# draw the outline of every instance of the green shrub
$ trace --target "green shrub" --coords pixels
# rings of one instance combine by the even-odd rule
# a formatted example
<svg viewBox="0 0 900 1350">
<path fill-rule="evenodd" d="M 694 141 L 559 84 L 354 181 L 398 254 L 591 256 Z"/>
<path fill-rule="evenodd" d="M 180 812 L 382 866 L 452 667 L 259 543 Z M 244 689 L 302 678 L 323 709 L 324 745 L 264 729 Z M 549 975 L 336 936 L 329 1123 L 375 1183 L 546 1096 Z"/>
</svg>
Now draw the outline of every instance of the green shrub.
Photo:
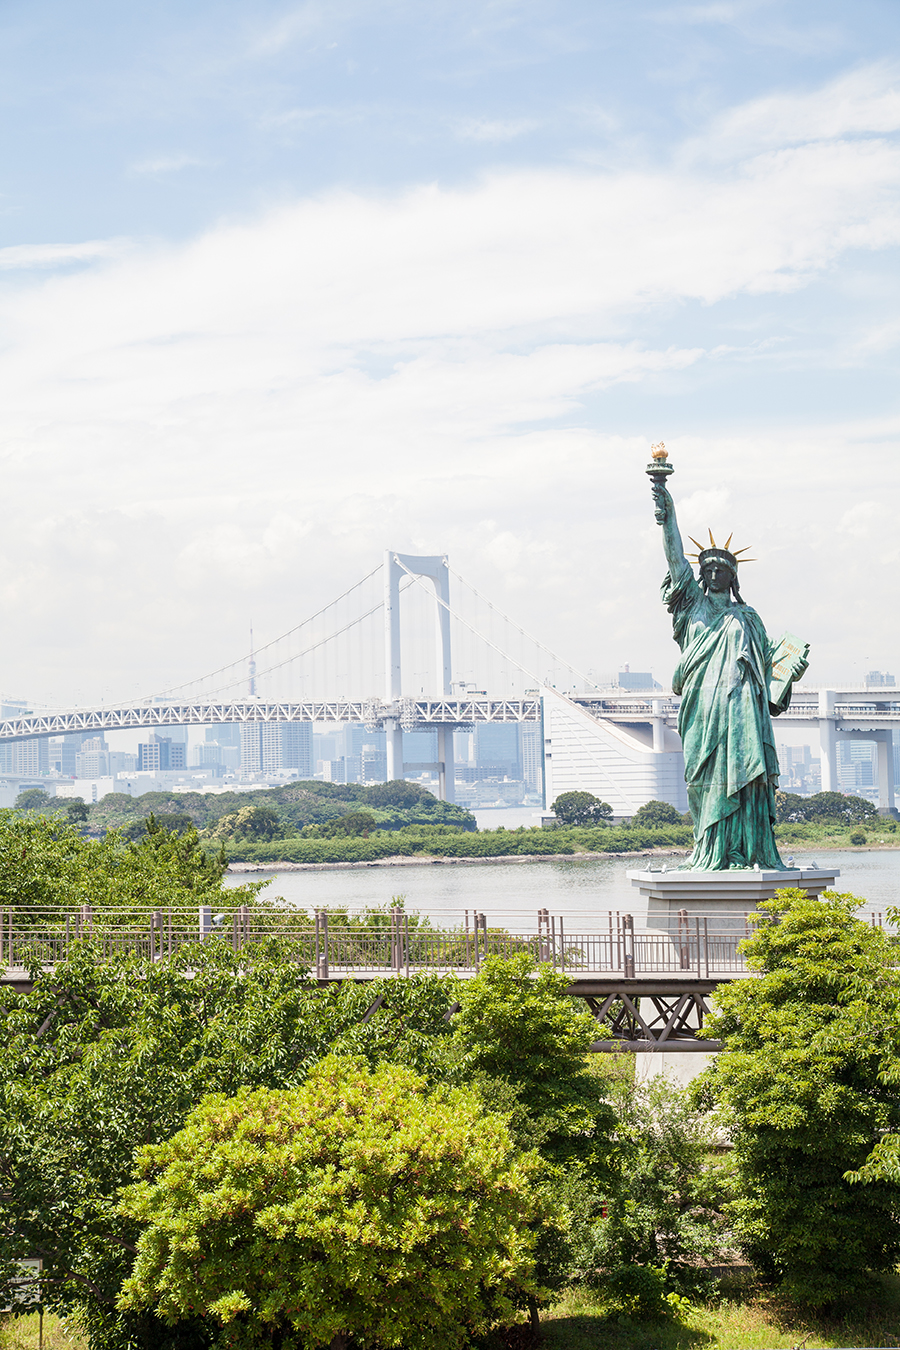
<svg viewBox="0 0 900 1350">
<path fill-rule="evenodd" d="M 747 963 L 755 978 L 717 986 L 716 1012 L 707 1024 L 709 1034 L 723 1038 L 726 1045 L 704 1076 L 706 1085 L 730 1114 L 739 1197 L 729 1206 L 740 1243 L 758 1269 L 795 1302 L 825 1308 L 867 1297 L 872 1273 L 893 1269 L 900 1255 L 900 1168 L 870 1166 L 900 1129 L 900 987 L 892 938 L 854 917 L 859 904 L 853 896 L 830 894 L 812 900 L 801 890 L 786 889 L 762 904 L 757 930 L 746 945 Z"/>
<path fill-rule="evenodd" d="M 137 1163 L 145 1178 L 126 1193 L 122 1210 L 143 1227 L 133 1272 L 124 1285 L 119 1306 L 131 1310 L 152 1308 L 173 1324 L 202 1310 L 222 1329 L 216 1343 L 237 1349 L 326 1345 L 350 1337 L 358 1344 L 456 1350 L 541 1292 L 534 1281 L 531 1180 L 538 1166 L 536 1156 L 517 1155 L 503 1119 L 487 1111 L 475 1094 L 462 1089 L 429 1090 L 425 1081 L 401 1066 L 383 1065 L 373 1072 L 355 1061 L 332 1056 L 319 1063 L 295 1091 L 243 1091 L 230 1098 L 215 1095 L 200 1104 L 170 1142 L 141 1150 Z"/>
</svg>

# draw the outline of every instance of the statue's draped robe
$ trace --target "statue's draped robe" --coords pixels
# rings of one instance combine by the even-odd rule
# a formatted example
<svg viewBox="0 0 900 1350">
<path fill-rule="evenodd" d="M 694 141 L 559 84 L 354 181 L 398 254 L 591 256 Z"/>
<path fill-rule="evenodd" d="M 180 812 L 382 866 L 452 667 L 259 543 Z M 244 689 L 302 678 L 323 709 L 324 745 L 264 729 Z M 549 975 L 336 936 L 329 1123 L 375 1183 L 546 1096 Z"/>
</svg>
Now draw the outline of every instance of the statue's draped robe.
<svg viewBox="0 0 900 1350">
<path fill-rule="evenodd" d="M 666 574 L 661 595 L 673 616 L 674 637 L 682 653 L 673 678 L 673 690 L 682 695 L 679 717 L 689 804 L 694 824 L 695 848 L 685 867 L 693 871 L 753 867 L 783 869 L 774 837 L 775 798 L 779 769 L 769 706 L 772 646 L 759 615 L 747 605 L 733 603 L 722 609 L 712 606 L 686 561 L 676 577 Z"/>
</svg>

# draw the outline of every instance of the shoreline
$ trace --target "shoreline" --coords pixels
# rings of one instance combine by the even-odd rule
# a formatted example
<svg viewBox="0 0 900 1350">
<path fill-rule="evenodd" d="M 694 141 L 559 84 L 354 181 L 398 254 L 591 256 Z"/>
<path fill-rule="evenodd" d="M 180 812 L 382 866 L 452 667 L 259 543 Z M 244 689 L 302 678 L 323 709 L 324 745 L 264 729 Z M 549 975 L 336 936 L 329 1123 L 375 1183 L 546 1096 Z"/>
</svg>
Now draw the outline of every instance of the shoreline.
<svg viewBox="0 0 900 1350">
<path fill-rule="evenodd" d="M 228 873 L 241 874 L 256 872 L 282 872 L 384 868 L 388 867 L 447 866 L 468 866 L 510 863 L 520 864 L 536 862 L 625 858 L 674 856 L 688 856 L 691 849 L 673 847 L 612 853 L 594 852 L 583 852 L 567 854 L 503 855 L 488 857 L 450 857 L 438 855 L 394 855 L 378 860 L 311 863 L 296 863 L 284 861 L 275 861 L 268 863 L 238 862 L 228 863 Z"/>
<path fill-rule="evenodd" d="M 378 868 L 446 866 L 454 867 L 505 864 L 519 864 L 567 861 L 587 861 L 675 856 L 689 856 L 690 848 L 671 847 L 618 852 L 579 852 L 567 854 L 502 855 L 490 857 L 450 857 L 438 855 L 394 855 L 376 860 L 309 863 L 296 863 L 287 861 L 257 862 L 233 862 L 228 864 L 227 873 L 236 875 L 267 872 L 301 872 L 331 870 L 360 870 Z M 851 853 L 899 851 L 900 844 L 864 845 L 844 847 L 810 842 L 807 850 L 811 852 L 820 851 Z"/>
</svg>

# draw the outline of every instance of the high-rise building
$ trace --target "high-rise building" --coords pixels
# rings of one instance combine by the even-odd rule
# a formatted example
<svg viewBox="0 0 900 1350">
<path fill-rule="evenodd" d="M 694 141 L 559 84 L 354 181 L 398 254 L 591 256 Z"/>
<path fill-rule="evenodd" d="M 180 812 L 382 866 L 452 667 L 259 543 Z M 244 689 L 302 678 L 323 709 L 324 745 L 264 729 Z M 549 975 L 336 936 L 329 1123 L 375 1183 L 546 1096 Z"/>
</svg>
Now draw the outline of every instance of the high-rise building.
<svg viewBox="0 0 900 1350">
<path fill-rule="evenodd" d="M 138 772 L 157 772 L 163 770 L 183 770 L 185 766 L 185 743 L 175 742 L 169 737 L 151 733 L 149 741 L 138 745 Z"/>
<path fill-rule="evenodd" d="M 653 691 L 660 690 L 662 686 L 654 678 L 651 672 L 639 672 L 631 671 L 629 665 L 626 664 L 623 670 L 617 673 L 617 683 L 620 688 L 628 690 Z"/>
<path fill-rule="evenodd" d="M 302 779 L 312 779 L 314 769 L 313 756 L 312 727 L 310 723 L 260 722 L 241 724 L 241 768 L 244 773 L 274 773 L 295 774 Z"/>
<path fill-rule="evenodd" d="M 497 778 L 521 779 L 519 733 L 519 725 L 515 723 L 498 723 L 477 724 L 475 732 L 475 758 L 480 779 Z"/>
<path fill-rule="evenodd" d="M 80 779 L 92 780 L 110 776 L 111 771 L 110 764 L 110 757 L 107 744 L 103 736 L 84 737 L 79 751 L 75 755 L 75 776 Z"/>
<path fill-rule="evenodd" d="M 281 724 L 282 767 L 285 772 L 296 771 L 298 778 L 302 780 L 312 780 L 314 772 L 312 724 L 307 722 L 291 722 Z"/>
<path fill-rule="evenodd" d="M 543 728 L 541 723 L 520 723 L 519 728 L 519 759 L 521 776 L 530 792 L 543 794 Z"/>
<path fill-rule="evenodd" d="M 49 770 L 49 757 L 47 737 L 7 742 L 0 745 L 0 773 L 21 777 L 34 777 L 46 774 Z M 31 710 L 27 700 L 3 699 L 0 703 L 0 717 L 7 719 L 26 716 Z"/>
</svg>

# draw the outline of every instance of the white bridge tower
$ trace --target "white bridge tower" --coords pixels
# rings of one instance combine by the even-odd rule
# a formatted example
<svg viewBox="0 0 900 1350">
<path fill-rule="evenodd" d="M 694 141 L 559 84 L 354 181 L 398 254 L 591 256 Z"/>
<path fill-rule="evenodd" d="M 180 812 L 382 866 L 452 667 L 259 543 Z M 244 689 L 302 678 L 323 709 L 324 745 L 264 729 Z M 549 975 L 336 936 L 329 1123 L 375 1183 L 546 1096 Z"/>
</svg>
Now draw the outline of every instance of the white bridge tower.
<svg viewBox="0 0 900 1350">
<path fill-rule="evenodd" d="M 404 575 L 427 579 L 433 586 L 436 612 L 437 670 L 438 688 L 433 692 L 438 698 L 450 697 L 452 692 L 449 592 L 449 568 L 447 555 L 418 556 L 402 554 L 386 550 L 384 568 L 385 674 L 385 701 L 393 705 L 404 698 L 401 663 L 400 582 Z M 416 765 L 417 768 L 437 770 L 439 777 L 439 797 L 443 800 L 454 801 L 455 768 L 453 754 L 453 728 L 441 726 L 437 729 L 438 759 L 435 765 Z M 388 781 L 404 777 L 402 743 L 402 717 L 385 721 Z"/>
</svg>

